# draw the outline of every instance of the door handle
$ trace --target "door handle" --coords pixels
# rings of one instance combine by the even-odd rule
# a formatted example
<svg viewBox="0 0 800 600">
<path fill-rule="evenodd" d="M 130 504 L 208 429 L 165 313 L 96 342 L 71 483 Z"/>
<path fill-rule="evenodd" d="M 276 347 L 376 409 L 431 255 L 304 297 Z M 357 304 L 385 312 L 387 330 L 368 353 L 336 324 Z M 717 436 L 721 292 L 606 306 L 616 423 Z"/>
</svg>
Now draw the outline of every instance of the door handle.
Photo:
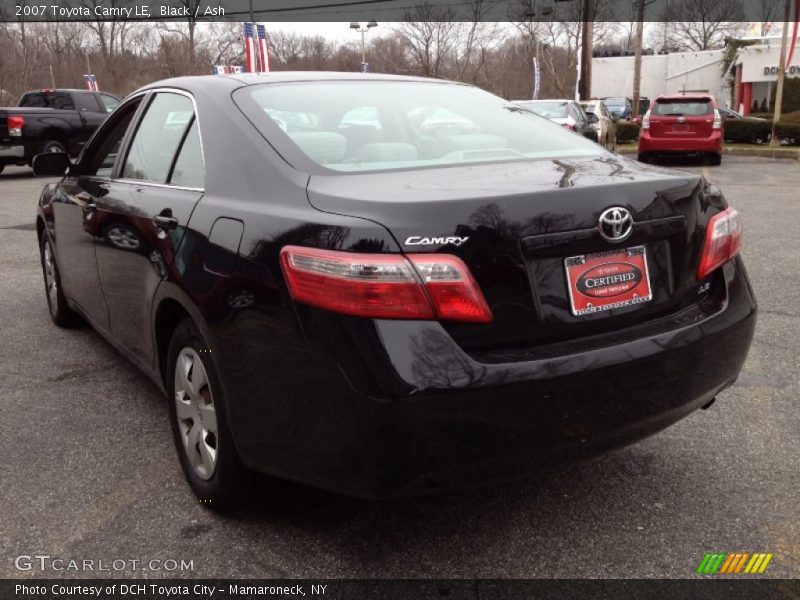
<svg viewBox="0 0 800 600">
<path fill-rule="evenodd" d="M 173 230 L 177 228 L 179 223 L 178 219 L 171 216 L 171 210 L 169 214 L 160 214 L 153 217 L 153 222 L 156 227 L 166 231 L 167 230 Z"/>
</svg>

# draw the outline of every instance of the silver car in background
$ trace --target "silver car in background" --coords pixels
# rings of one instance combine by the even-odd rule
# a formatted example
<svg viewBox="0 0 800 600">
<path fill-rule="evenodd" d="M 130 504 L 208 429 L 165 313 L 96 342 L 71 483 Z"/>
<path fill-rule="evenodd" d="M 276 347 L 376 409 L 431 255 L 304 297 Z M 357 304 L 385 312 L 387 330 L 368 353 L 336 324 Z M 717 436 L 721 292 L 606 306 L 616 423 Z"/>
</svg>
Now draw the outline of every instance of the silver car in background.
<svg viewBox="0 0 800 600">
<path fill-rule="evenodd" d="M 556 123 L 569 130 L 593 141 L 597 141 L 592 126 L 596 117 L 587 115 L 577 101 L 565 99 L 549 99 L 545 100 L 514 100 L 513 103 L 527 110 L 535 113 Z"/>
<path fill-rule="evenodd" d="M 581 106 L 587 114 L 594 114 L 598 120 L 591 125 L 596 134 L 596 141 L 608 149 L 613 151 L 616 150 L 616 122 L 620 120 L 616 114 L 609 111 L 603 100 L 597 99 L 579 102 Z"/>
</svg>

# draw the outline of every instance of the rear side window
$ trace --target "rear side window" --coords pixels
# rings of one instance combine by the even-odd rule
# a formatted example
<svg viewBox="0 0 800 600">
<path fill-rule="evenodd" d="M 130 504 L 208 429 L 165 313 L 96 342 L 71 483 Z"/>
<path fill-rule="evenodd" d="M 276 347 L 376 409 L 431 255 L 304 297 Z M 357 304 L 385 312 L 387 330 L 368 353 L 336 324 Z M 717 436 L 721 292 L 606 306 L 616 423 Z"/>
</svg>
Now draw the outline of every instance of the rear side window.
<svg viewBox="0 0 800 600">
<path fill-rule="evenodd" d="M 651 112 L 656 115 L 667 116 L 699 116 L 708 115 L 713 113 L 713 107 L 710 99 L 682 99 L 669 99 L 657 100 L 654 107 Z"/>
<path fill-rule="evenodd" d="M 176 93 L 163 92 L 157 93 L 149 105 L 135 133 L 128 152 L 121 175 L 122 178 L 162 183 L 166 181 L 173 160 L 193 117 L 193 103 L 188 97 Z"/>
<path fill-rule="evenodd" d="M 105 112 L 105 109 L 102 108 L 94 94 L 77 94 L 76 99 L 79 110 L 91 112 Z"/>
<path fill-rule="evenodd" d="M 204 187 L 204 166 L 197 120 L 194 120 L 182 145 L 175 163 L 169 183 L 179 186 L 203 189 Z"/>
<path fill-rule="evenodd" d="M 75 108 L 71 95 L 63 92 L 34 92 L 25 94 L 21 99 L 19 105 L 20 107 L 43 108 L 51 108 L 65 110 L 74 110 Z"/>
</svg>

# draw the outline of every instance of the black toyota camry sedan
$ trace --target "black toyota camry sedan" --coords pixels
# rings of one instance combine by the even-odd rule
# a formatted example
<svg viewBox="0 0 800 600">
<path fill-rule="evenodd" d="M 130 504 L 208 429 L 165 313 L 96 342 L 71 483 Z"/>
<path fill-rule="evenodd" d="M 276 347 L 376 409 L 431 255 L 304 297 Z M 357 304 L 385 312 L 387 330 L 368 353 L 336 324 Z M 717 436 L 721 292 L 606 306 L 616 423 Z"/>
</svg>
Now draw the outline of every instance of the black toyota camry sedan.
<svg viewBox="0 0 800 600">
<path fill-rule="evenodd" d="M 756 320 L 756 303 L 739 253 L 742 224 L 719 190 L 697 175 L 637 164 L 476 87 L 436 80 L 395 76 L 306 72 L 182 78 L 155 83 L 130 95 L 94 135 L 74 165 L 60 154 L 39 155 L 34 166 L 41 175 L 67 174 L 43 191 L 38 205 L 37 228 L 49 314 L 58 327 L 87 322 L 165 391 L 180 464 L 194 492 L 212 507 L 228 507 L 247 494 L 252 470 L 356 496 L 383 497 L 473 485 L 520 476 L 554 461 L 597 453 L 650 435 L 709 403 L 736 379 L 748 351 Z"/>
</svg>

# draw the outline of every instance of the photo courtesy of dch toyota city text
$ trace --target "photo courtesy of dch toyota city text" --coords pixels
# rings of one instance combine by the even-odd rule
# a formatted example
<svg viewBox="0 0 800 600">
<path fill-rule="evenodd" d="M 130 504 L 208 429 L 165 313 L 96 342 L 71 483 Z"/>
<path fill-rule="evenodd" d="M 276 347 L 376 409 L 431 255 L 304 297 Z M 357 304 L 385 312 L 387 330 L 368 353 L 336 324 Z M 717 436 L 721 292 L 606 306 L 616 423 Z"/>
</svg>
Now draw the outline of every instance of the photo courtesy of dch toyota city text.
<svg viewBox="0 0 800 600">
<path fill-rule="evenodd" d="M 8 0 L 0 0 L 0 533 L 0 600 L 194 600 L 316 598 L 327 600 L 800 599 L 800 63 L 800 0 Z"/>
</svg>

